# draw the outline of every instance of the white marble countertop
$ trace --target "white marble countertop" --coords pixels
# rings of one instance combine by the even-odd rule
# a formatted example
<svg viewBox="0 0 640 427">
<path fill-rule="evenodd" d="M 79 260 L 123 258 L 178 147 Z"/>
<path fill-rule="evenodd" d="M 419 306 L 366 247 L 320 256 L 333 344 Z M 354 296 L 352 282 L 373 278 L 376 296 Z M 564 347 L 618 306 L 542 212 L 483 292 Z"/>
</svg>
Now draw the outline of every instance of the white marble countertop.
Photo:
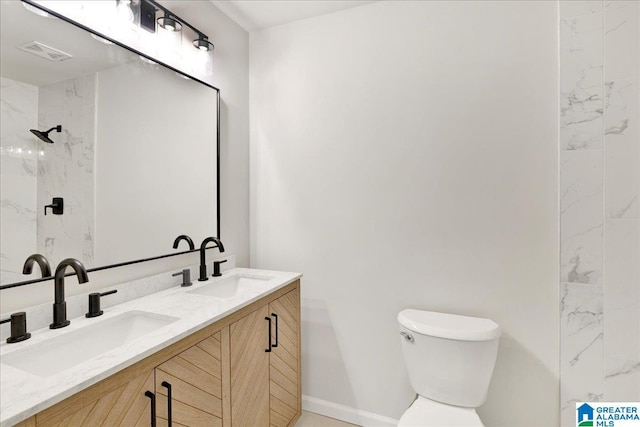
<svg viewBox="0 0 640 427">
<path fill-rule="evenodd" d="M 136 299 L 105 309 L 102 316 L 95 318 L 76 317 L 68 327 L 53 330 L 46 328 L 33 331 L 31 339 L 15 344 L 0 343 L 0 427 L 11 426 L 96 383 L 197 331 L 301 277 L 298 273 L 236 268 L 227 271 L 219 278 L 212 278 L 206 282 L 194 281 L 191 287 L 183 288 L 178 286 Z M 114 317 L 133 310 L 173 317 L 177 320 L 132 341 L 124 344 L 52 376 L 43 377 L 25 372 L 1 362 L 3 358 L 15 352 L 36 351 L 50 339 Z M 241 292 L 234 297 L 222 299 L 188 292 L 201 287 L 214 285 L 219 281 L 238 274 L 262 275 L 270 278 L 246 291 Z"/>
</svg>

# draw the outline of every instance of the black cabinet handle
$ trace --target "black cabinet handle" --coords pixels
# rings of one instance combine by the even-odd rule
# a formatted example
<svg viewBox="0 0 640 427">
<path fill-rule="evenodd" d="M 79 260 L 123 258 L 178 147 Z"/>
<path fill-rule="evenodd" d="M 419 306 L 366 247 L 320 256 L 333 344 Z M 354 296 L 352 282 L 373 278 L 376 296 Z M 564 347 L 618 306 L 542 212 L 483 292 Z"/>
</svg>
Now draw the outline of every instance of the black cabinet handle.
<svg viewBox="0 0 640 427">
<path fill-rule="evenodd" d="M 164 381 L 160 384 L 164 387 L 167 388 L 168 404 L 167 402 L 168 420 L 168 427 L 172 427 L 172 391 L 171 384 L 166 381 Z"/>
<path fill-rule="evenodd" d="M 145 396 L 149 398 L 151 401 L 151 427 L 156 427 L 156 397 L 154 393 L 150 391 L 145 391 Z"/>
<path fill-rule="evenodd" d="M 275 344 L 271 347 L 278 347 L 278 315 L 274 313 L 272 313 L 271 316 L 275 318 Z"/>
<path fill-rule="evenodd" d="M 265 349 L 265 352 L 270 352 L 272 351 L 271 334 L 271 327 L 272 323 L 271 321 L 271 317 L 265 317 L 265 320 L 267 320 L 269 324 L 268 343 L 268 349 Z"/>
</svg>

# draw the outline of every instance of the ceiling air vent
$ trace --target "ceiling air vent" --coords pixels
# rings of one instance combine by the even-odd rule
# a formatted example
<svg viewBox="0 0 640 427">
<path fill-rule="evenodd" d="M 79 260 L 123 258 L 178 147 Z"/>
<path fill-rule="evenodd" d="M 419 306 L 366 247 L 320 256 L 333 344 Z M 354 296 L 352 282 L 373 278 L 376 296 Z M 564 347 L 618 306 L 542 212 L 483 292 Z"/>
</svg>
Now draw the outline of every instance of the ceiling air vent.
<svg viewBox="0 0 640 427">
<path fill-rule="evenodd" d="M 21 50 L 52 61 L 59 62 L 73 57 L 71 55 L 57 49 L 48 46 L 43 44 L 36 41 L 31 41 L 15 47 Z"/>
</svg>

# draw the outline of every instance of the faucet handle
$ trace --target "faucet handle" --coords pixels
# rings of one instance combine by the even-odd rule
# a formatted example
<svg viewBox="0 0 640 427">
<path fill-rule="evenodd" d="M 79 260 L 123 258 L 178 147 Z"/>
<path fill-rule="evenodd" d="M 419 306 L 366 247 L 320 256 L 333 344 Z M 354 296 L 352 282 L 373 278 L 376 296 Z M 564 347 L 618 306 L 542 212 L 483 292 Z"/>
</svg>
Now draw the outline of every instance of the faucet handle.
<svg viewBox="0 0 640 427">
<path fill-rule="evenodd" d="M 191 270 L 187 268 L 188 269 L 184 269 L 180 272 L 178 272 L 174 274 L 171 275 L 174 276 L 182 276 L 182 282 L 181 286 L 183 287 L 187 287 L 192 285 L 191 278 Z"/>
<path fill-rule="evenodd" d="M 218 277 L 222 275 L 220 269 L 220 265 L 227 262 L 228 260 L 226 259 L 224 260 L 218 261 L 214 261 L 213 264 L 214 274 L 213 272 L 212 277 Z"/>
<path fill-rule="evenodd" d="M 116 290 L 113 290 L 102 293 L 89 293 L 89 311 L 84 316 L 88 318 L 97 317 L 103 314 L 100 305 L 101 305 L 100 298 L 103 296 L 114 294 L 118 291 Z"/>
<path fill-rule="evenodd" d="M 27 332 L 26 319 L 26 312 L 19 312 L 11 314 L 10 318 L 0 320 L 0 324 L 4 323 L 11 322 L 11 336 L 5 341 L 8 343 L 14 343 L 26 340 L 30 338 L 31 334 Z"/>
</svg>

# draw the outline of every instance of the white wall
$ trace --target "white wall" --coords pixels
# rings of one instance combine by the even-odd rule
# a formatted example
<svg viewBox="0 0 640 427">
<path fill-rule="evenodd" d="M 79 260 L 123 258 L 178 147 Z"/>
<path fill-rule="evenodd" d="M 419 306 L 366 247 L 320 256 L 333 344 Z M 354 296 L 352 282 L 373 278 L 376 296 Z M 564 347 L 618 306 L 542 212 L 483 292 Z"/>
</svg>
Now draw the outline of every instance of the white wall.
<svg viewBox="0 0 640 427">
<path fill-rule="evenodd" d="M 105 265 L 169 252 L 176 236 L 185 234 L 199 240 L 216 233 L 217 201 L 212 191 L 216 181 L 216 123 L 212 119 L 217 116 L 216 93 L 196 82 L 180 78 L 172 71 L 159 67 L 150 70 L 147 64 L 139 61 L 97 72 L 98 93 L 96 105 L 97 123 L 96 139 L 97 143 L 95 191 L 96 196 L 95 265 Z M 133 238 L 136 244 L 124 244 Z"/>
<path fill-rule="evenodd" d="M 249 266 L 249 198 L 248 194 L 249 178 L 249 90 L 248 86 L 249 72 L 249 34 L 210 3 L 205 1 L 168 1 L 162 3 L 183 18 L 206 33 L 216 46 L 213 66 L 202 79 L 221 89 L 221 237 L 228 254 L 236 254 L 237 266 Z M 107 270 L 90 274 L 90 283 L 79 285 L 72 279 L 67 281 L 66 290 L 68 295 L 91 292 L 111 285 L 167 271 L 176 271 L 181 267 L 198 263 L 197 254 L 187 256 L 177 257 L 115 269 Z M 53 283 L 48 282 L 2 291 L 0 298 L 0 313 L 7 314 L 25 307 L 51 300 L 53 296 Z M 174 66 L 191 71 L 190 63 L 177 61 Z M 218 257 L 218 251 L 208 251 L 208 258 Z M 47 6 L 53 6 L 57 3 L 64 7 L 65 2 L 49 2 Z M 188 198 L 199 196 L 194 194 L 184 196 Z"/>
<path fill-rule="evenodd" d="M 249 34 L 208 1 L 181 0 L 161 2 L 167 7 L 207 34 L 211 42 L 215 45 L 212 75 L 207 81 L 221 90 L 221 156 L 220 160 L 221 186 L 221 238 L 228 253 L 236 254 L 238 266 L 249 267 L 249 82 Z"/>
<path fill-rule="evenodd" d="M 413 399 L 402 357 L 395 315 L 403 308 L 410 307 L 493 318 L 503 329 L 497 365 L 487 402 L 478 411 L 488 426 L 551 426 L 559 423 L 558 387 L 557 60 L 557 5 L 550 2 L 380 2 L 251 33 L 251 267 L 299 271 L 303 273 L 303 393 L 307 396 L 397 419 Z"/>
</svg>

